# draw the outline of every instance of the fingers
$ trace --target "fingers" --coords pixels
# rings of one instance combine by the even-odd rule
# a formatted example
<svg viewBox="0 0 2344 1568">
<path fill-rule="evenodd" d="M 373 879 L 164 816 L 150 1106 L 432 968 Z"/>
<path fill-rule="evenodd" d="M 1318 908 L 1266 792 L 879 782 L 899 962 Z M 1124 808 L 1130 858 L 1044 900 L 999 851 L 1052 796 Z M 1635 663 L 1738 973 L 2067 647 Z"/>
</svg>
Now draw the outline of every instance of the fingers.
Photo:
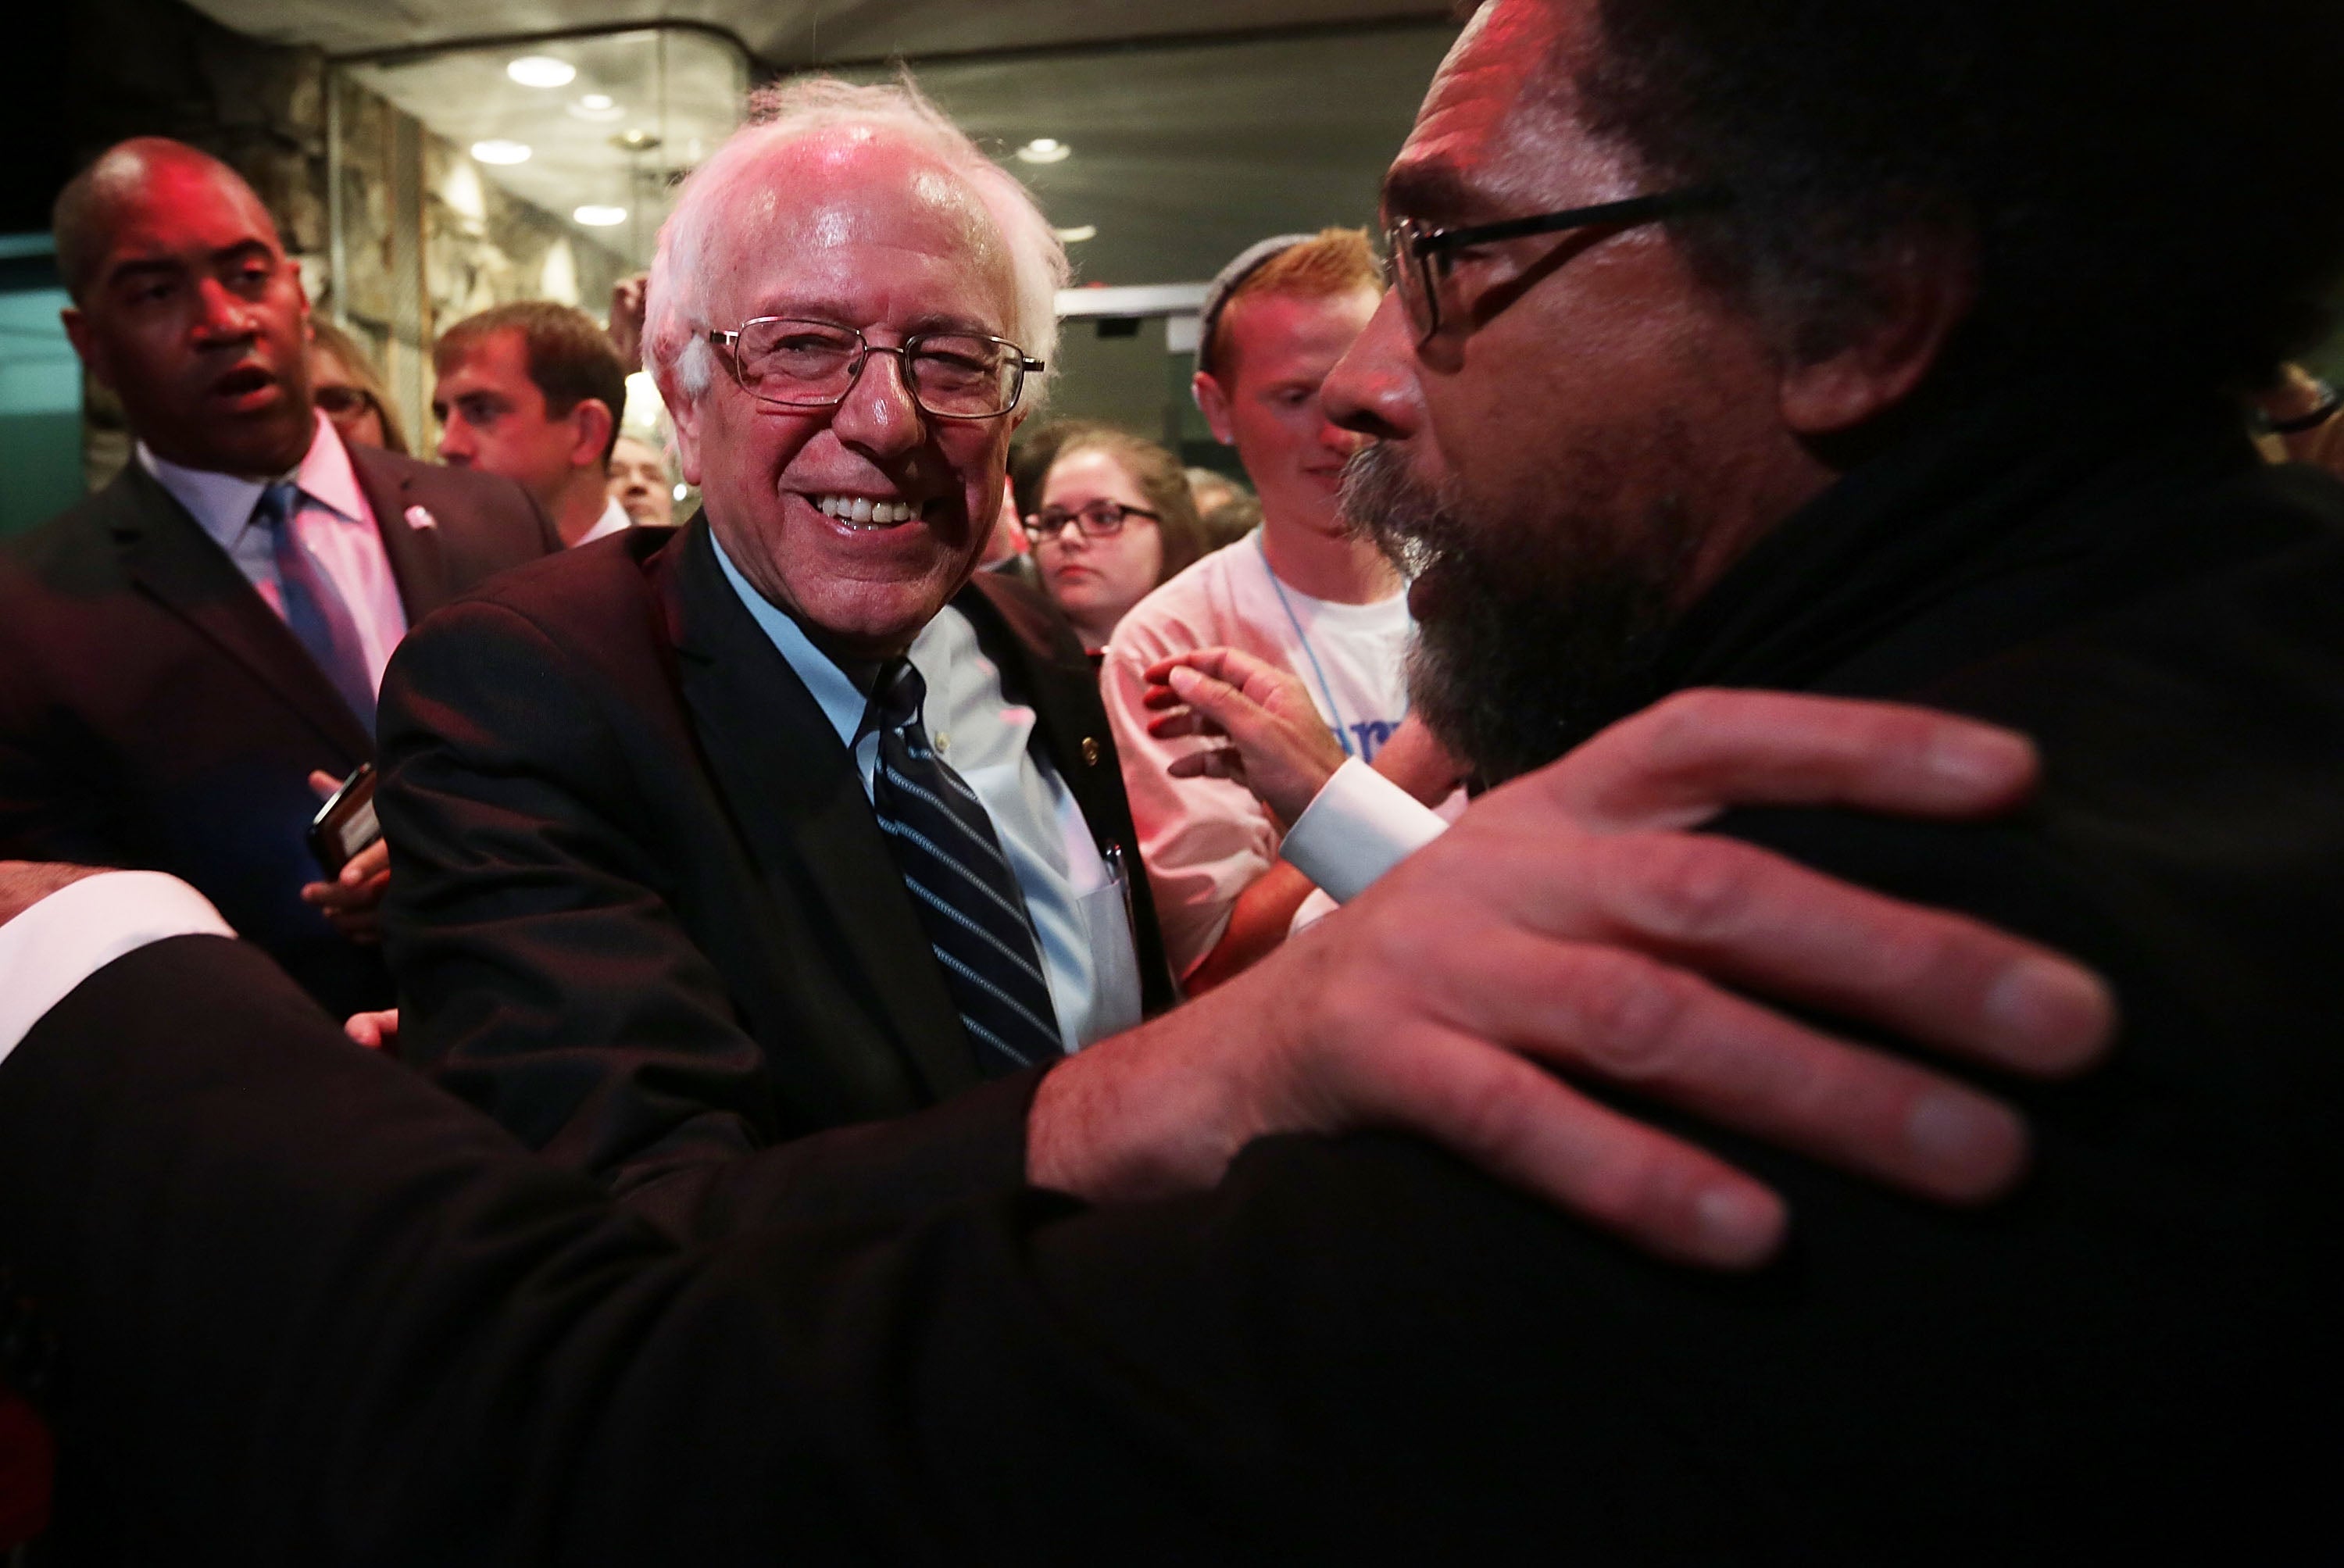
<svg viewBox="0 0 2344 1568">
<path fill-rule="evenodd" d="M 2041 946 L 1963 916 L 1916 906 L 1831 879 L 1779 855 L 1728 838 L 1692 834 L 1532 835 L 1503 818 L 1469 814 L 1460 828 L 1388 878 L 1397 895 L 1451 884 L 1472 888 L 1484 914 L 1555 940 L 1615 943 L 1775 998 L 1825 1009 L 1964 1057 L 2033 1077 L 2063 1077 L 2092 1064 L 2107 1048 L 2116 1027 L 2116 1006 L 2107 986 L 2088 970 Z"/>
<path fill-rule="evenodd" d="M 1638 835 L 1582 841 L 1569 878 L 1550 875 L 1543 890 L 1526 882 L 1516 906 L 1534 928 L 1628 946 L 1773 996 L 1824 1008 L 1954 1054 L 2033 1077 L 2070 1075 L 2097 1059 L 2113 1037 L 2117 1015 L 2112 993 L 2092 972 L 2043 947 L 1968 918 L 1904 903 L 1827 877 L 1771 853 L 1728 839 L 1690 835 Z"/>
<path fill-rule="evenodd" d="M 396 1046 L 400 1015 L 396 1008 L 383 1011 L 359 1013 L 347 1019 L 344 1027 L 347 1037 L 356 1043 L 369 1049 L 382 1049 Z"/>
<path fill-rule="evenodd" d="M 363 848 L 345 865 L 338 878 L 342 885 L 349 885 L 369 883 L 388 874 L 389 865 L 388 841 L 379 837 Z"/>
<path fill-rule="evenodd" d="M 1683 692 L 1609 728 L 1535 777 L 1591 832 L 1694 825 L 1729 804 L 1844 805 L 1902 814 L 1969 816 L 2006 809 L 2023 800 L 2034 784 L 2038 764 L 2031 744 L 2015 733 L 1935 711 L 1895 704 L 1774 693 L 1705 691 Z"/>
<path fill-rule="evenodd" d="M 308 786 L 321 798 L 329 798 L 340 789 L 342 781 L 321 770 L 312 770 L 308 778 Z"/>
<path fill-rule="evenodd" d="M 302 900 L 331 915 L 372 911 L 379 904 L 387 889 L 389 873 L 381 869 L 358 882 L 340 880 L 305 885 L 300 891 Z"/>
<path fill-rule="evenodd" d="M 374 945 L 381 939 L 379 909 L 389 882 L 388 843 L 379 838 L 348 862 L 335 881 L 307 884 L 300 891 L 301 899 L 322 911 L 343 936 L 360 945 Z"/>
<path fill-rule="evenodd" d="M 1471 1163 L 1665 1259 L 1722 1269 L 1753 1268 L 1776 1250 L 1787 1223 L 1783 1205 L 1768 1189 L 1707 1153 L 1596 1104 L 1531 1064 L 1463 1033 L 1423 1027 L 1393 1036 L 1359 1069 L 1359 1081 L 1351 1090 L 1363 1120 L 1427 1136 Z"/>
<path fill-rule="evenodd" d="M 1485 939 L 1469 983 L 1446 988 L 1443 999 L 1461 1029 L 1516 1043 L 1561 1067 L 1632 1090 L 1722 1125 L 1939 1202 L 1981 1201 L 2007 1189 L 2026 1168 L 2027 1139 L 2017 1115 L 1970 1087 L 1892 1055 L 1852 1046 L 1644 956 L 1595 945 L 1542 944 L 1515 933 Z"/>
<path fill-rule="evenodd" d="M 1173 759 L 1165 768 L 1168 775 L 1180 778 L 1208 777 L 1231 780 L 1242 784 L 1246 782 L 1247 774 L 1241 754 L 1228 747 L 1185 754 Z"/>
<path fill-rule="evenodd" d="M 1254 681 L 1274 683 L 1292 678 L 1289 673 L 1245 651 L 1224 646 L 1187 650 L 1160 661 L 1145 671 L 1145 679 L 1153 685 L 1168 685 L 1175 668 L 1186 667 L 1235 687 L 1243 688 Z"/>
<path fill-rule="evenodd" d="M 1198 737 L 1223 737 L 1227 733 L 1221 726 L 1201 713 L 1184 706 L 1168 713 L 1151 716 L 1147 724 L 1147 733 L 1159 738 Z"/>
</svg>

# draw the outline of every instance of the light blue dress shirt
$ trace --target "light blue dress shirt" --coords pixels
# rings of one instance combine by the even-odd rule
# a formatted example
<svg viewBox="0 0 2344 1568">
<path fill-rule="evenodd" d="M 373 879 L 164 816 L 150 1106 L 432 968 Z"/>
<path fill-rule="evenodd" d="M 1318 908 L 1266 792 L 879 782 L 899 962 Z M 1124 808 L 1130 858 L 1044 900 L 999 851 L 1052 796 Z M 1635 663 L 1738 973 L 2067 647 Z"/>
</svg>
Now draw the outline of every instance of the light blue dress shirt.
<svg viewBox="0 0 2344 1568">
<path fill-rule="evenodd" d="M 922 720 L 937 752 L 982 801 L 1023 893 L 1036 934 L 1057 1018 L 1068 1053 L 1138 1024 L 1141 1018 L 1139 977 L 1124 885 L 1106 864 L 1076 801 L 1054 769 L 1028 745 L 1036 718 L 1033 709 L 1006 701 L 997 667 L 984 654 L 968 619 L 948 605 L 916 636 L 906 655 L 926 684 Z M 867 797 L 871 790 L 878 744 L 875 733 L 857 737 L 868 703 L 863 687 L 815 645 L 793 619 L 769 602 L 743 577 L 712 533 L 718 561 L 737 596 L 816 702 L 844 744 L 852 747 Z"/>
</svg>

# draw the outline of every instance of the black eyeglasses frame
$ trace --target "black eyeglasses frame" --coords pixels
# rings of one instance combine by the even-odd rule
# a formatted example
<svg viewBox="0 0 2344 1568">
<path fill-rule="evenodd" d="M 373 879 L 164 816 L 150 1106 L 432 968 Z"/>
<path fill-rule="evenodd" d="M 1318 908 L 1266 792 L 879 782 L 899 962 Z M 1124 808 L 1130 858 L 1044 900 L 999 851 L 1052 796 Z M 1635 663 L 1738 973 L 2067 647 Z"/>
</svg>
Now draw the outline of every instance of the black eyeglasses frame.
<svg viewBox="0 0 2344 1568">
<path fill-rule="evenodd" d="M 1483 224 L 1430 230 L 1419 229 L 1413 219 L 1402 218 L 1386 228 L 1386 250 L 1393 269 L 1393 282 L 1421 344 L 1439 332 L 1440 326 L 1439 282 L 1433 272 L 1434 258 L 1459 248 L 1591 227 L 1632 227 L 1693 211 L 1713 209 L 1729 204 L 1732 194 L 1722 185 L 1702 185 Z M 1403 279 L 1409 277 L 1417 284 L 1412 297 Z"/>
<path fill-rule="evenodd" d="M 1053 528 L 1045 522 L 1046 508 L 1021 519 L 1021 525 L 1030 539 L 1037 544 L 1062 535 L 1066 525 L 1071 521 L 1084 537 L 1094 540 L 1112 538 L 1120 534 L 1129 516 L 1144 517 L 1161 525 L 1161 513 L 1150 509 L 1108 501 L 1092 502 L 1091 506 L 1110 505 L 1116 509 L 1117 518 L 1113 526 L 1102 531 L 1094 528 L 1085 514 L 1087 509 L 1064 509 L 1066 518 Z"/>
</svg>

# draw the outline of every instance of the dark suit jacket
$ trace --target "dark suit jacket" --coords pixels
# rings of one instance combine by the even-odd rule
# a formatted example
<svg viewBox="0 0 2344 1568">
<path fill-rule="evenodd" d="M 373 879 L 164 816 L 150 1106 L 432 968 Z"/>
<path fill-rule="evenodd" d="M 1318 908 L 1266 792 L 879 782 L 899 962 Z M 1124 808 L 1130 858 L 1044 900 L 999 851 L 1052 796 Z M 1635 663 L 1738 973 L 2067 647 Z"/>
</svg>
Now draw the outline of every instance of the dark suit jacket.
<svg viewBox="0 0 2344 1568">
<path fill-rule="evenodd" d="M 379 953 L 343 940 L 297 891 L 320 875 L 305 835 L 319 803 L 306 781 L 314 768 L 342 777 L 373 755 L 372 738 L 305 651 L 226 555 L 160 485 L 133 462 L 108 486 L 0 553 L 0 857 L 72 861 L 173 872 L 199 888 L 236 929 L 275 955 L 329 1010 L 388 1005 L 389 986 Z M 409 623 L 495 572 L 558 547 L 550 521 L 517 484 L 349 445 L 354 474 L 375 515 Z M 404 514 L 419 504 L 438 519 L 435 528 L 415 529 Z"/>
<path fill-rule="evenodd" d="M 2029 814 L 1995 825 L 1916 825 L 1816 811 L 1744 817 L 1739 831 L 1890 889 L 1935 895 L 2069 945 L 2117 976 L 2128 1018 L 2113 1061 L 2075 1085 L 2026 1090 L 2038 1167 L 2014 1200 L 1949 1213 L 1719 1138 L 1792 1198 L 1797 1230 L 1783 1259 L 1745 1279 L 1674 1270 L 1585 1231 L 1403 1139 L 1259 1142 L 1211 1194 L 1098 1211 L 1008 1184 L 1029 1078 L 988 1085 L 907 1123 L 826 1135 L 725 1165 L 740 1233 L 684 1249 L 387 1063 L 349 1048 L 234 946 L 189 937 L 126 957 L 54 1010 L 0 1069 L 0 1257 L 25 1307 L 14 1375 L 38 1383 L 63 1444 L 59 1512 L 97 1561 L 711 1563 L 926 1561 L 2262 1562 L 2299 1554 L 2332 1513 L 2344 1113 L 2344 489 L 2316 474 L 2260 470 L 2218 414 L 2086 424 L 2072 400 L 1916 439 L 1796 517 L 1707 598 L 1670 650 L 1675 678 L 1916 695 L 2026 724 L 2043 744 L 2048 784 Z"/>
<path fill-rule="evenodd" d="M 514 574 L 415 631 L 387 673 L 380 713 L 384 774 L 379 803 L 396 867 L 388 916 L 406 1057 L 561 1161 L 640 1189 L 676 1176 L 685 1183 L 643 1201 L 680 1217 L 697 1167 L 827 1127 L 907 1112 L 964 1090 L 978 1081 L 965 1032 L 846 747 L 723 578 L 703 521 L 672 535 L 641 531 Z M 1065 780 L 1101 845 L 1118 845 L 1132 877 L 1140 874 L 1117 761 L 1081 650 L 1037 594 L 985 573 L 955 599 L 1012 696 L 1037 713 L 1033 744 Z M 1144 881 L 1131 889 L 1147 1010 L 1167 1007 L 1173 995 Z"/>
</svg>

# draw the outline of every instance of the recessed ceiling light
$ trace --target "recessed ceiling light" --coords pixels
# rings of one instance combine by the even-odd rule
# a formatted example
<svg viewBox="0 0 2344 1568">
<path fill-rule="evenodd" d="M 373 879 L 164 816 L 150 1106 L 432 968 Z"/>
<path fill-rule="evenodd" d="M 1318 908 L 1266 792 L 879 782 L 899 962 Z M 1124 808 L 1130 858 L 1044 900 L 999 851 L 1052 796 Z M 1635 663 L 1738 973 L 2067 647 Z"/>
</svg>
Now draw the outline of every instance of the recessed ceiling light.
<svg viewBox="0 0 2344 1568">
<path fill-rule="evenodd" d="M 672 487 L 672 498 L 675 501 L 680 502 L 685 500 L 688 493 L 688 488 L 685 484 L 678 483 Z"/>
<path fill-rule="evenodd" d="M 613 106 L 615 100 L 609 95 L 598 93 L 590 93 L 581 96 L 579 101 L 581 106 L 592 110 L 604 110 Z"/>
<path fill-rule="evenodd" d="M 595 205 L 584 205 L 573 209 L 573 218 L 580 224 L 591 227 L 612 227 L 623 222 L 627 217 L 627 210 L 624 207 Z"/>
<path fill-rule="evenodd" d="M 507 66 L 507 74 L 511 80 L 521 86 L 539 88 L 553 88 L 568 86 L 577 76 L 576 68 L 568 62 L 546 56 L 530 56 L 515 59 Z"/>
<path fill-rule="evenodd" d="M 1086 241 L 1096 238 L 1097 231 L 1096 226 L 1086 224 L 1074 227 L 1054 228 L 1053 233 L 1062 243 L 1072 244 Z"/>
<path fill-rule="evenodd" d="M 631 153 L 645 152 L 659 147 L 662 139 L 652 131 L 642 127 L 632 127 L 611 137 L 612 144 L 623 151 Z"/>
<path fill-rule="evenodd" d="M 528 145 L 510 140 L 491 138 L 472 143 L 470 149 L 471 156 L 480 162 L 494 165 L 515 165 L 527 161 L 532 155 L 532 149 Z"/>
<path fill-rule="evenodd" d="M 565 109 L 569 116 L 579 120 L 598 124 L 614 122 L 623 117 L 627 111 L 607 94 L 587 94 L 568 105 Z"/>
<path fill-rule="evenodd" d="M 1071 153 L 1071 147 L 1053 137 L 1036 137 L 1015 149 L 1015 156 L 1023 161 L 1039 165 L 1054 164 L 1065 160 Z"/>
</svg>

